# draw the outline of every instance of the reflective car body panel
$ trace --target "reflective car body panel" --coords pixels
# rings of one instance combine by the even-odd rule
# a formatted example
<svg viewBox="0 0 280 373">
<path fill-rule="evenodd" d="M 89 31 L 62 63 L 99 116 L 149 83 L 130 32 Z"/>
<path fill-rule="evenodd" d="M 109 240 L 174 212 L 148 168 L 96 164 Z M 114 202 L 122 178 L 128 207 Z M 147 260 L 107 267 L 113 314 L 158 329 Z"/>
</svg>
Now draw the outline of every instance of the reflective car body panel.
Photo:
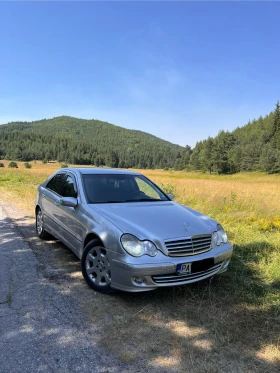
<svg viewBox="0 0 280 373">
<path fill-rule="evenodd" d="M 98 238 L 105 248 L 110 265 L 111 275 L 111 287 L 117 289 L 128 291 L 139 291 L 152 290 L 159 287 L 185 284 L 201 280 L 226 270 L 232 254 L 232 246 L 227 241 L 217 246 L 213 241 L 213 234 L 217 229 L 217 222 L 210 218 L 196 211 L 172 201 L 164 192 L 156 188 L 153 183 L 137 172 L 122 170 L 91 168 L 71 168 L 59 170 L 39 186 L 35 206 L 36 210 L 41 209 L 43 214 L 45 229 L 71 249 L 81 259 L 87 243 L 94 238 Z M 134 236 L 139 240 L 151 242 L 156 246 L 157 252 L 155 256 L 146 255 L 134 256 L 128 253 L 124 248 L 121 239 L 126 234 Z M 178 273 L 180 265 L 190 263 L 190 272 Z M 136 199 L 135 194 L 139 187 L 140 193 Z M 90 180 L 91 175 L 99 176 Z"/>
</svg>

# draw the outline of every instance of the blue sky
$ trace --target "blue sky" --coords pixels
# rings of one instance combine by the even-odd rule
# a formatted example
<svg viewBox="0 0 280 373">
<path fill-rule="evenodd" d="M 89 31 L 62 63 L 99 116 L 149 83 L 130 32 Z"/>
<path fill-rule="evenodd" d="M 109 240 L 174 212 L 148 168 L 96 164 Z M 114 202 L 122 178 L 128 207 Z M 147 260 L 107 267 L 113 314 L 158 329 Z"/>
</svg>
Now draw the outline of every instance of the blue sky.
<svg viewBox="0 0 280 373">
<path fill-rule="evenodd" d="M 62 115 L 67 115 L 88 119 L 100 119 L 127 128 L 142 130 L 177 144 L 195 146 L 196 142 L 218 134 L 219 130 L 231 130 L 273 110 L 280 97 L 280 26 L 280 2 L 127 2 L 0 2 L 0 124 L 18 120 L 34 120 Z"/>
</svg>

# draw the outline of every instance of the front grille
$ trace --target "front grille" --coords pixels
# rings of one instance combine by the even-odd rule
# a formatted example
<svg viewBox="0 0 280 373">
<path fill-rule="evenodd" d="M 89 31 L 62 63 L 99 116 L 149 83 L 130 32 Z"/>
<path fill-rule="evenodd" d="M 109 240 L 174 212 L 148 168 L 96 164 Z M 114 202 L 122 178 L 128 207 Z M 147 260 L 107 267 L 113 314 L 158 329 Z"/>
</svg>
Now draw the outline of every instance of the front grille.
<svg viewBox="0 0 280 373">
<path fill-rule="evenodd" d="M 185 239 L 175 240 L 169 240 L 164 242 L 166 247 L 168 251 L 168 255 L 174 257 L 193 255 L 199 254 L 211 250 L 212 235 L 200 235 L 196 236 L 189 237 Z"/>
<path fill-rule="evenodd" d="M 201 279 L 209 277 L 213 275 L 217 272 L 218 272 L 221 267 L 223 263 L 219 263 L 217 264 L 212 266 L 206 270 L 189 274 L 181 275 L 174 274 L 160 275 L 152 276 L 153 281 L 158 284 L 162 284 L 181 283 L 189 283 L 200 280 Z"/>
</svg>

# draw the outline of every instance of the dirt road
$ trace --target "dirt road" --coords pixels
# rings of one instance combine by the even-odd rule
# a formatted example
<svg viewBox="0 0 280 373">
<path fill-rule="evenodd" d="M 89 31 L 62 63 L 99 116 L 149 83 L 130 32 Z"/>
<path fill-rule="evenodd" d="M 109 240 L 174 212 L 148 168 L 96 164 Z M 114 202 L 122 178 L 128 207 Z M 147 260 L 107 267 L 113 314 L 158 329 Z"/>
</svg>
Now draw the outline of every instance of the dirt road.
<svg viewBox="0 0 280 373">
<path fill-rule="evenodd" d="M 107 323 L 111 323 L 110 316 L 104 318 L 108 298 L 89 289 L 82 279 L 79 260 L 66 248 L 60 243 L 56 241 L 42 242 L 35 236 L 34 217 L 26 216 L 16 208 L 6 203 L 0 201 L 0 355 L 0 373 L 51 372 L 59 373 L 66 372 L 92 372 L 96 373 L 123 372 L 160 372 L 156 369 L 149 369 L 145 366 L 145 362 L 134 361 L 122 362 L 106 350 L 99 342 L 103 335 L 103 330 Z M 99 309 L 96 309 L 97 316 L 102 313 L 103 318 L 91 317 L 97 304 Z"/>
</svg>

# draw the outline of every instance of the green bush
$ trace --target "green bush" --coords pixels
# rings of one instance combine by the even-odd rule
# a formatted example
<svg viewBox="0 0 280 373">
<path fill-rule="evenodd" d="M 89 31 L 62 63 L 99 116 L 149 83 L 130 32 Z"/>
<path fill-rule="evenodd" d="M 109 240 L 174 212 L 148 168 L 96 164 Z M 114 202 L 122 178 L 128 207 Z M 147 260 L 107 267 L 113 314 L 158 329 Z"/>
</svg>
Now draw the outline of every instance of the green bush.
<svg viewBox="0 0 280 373">
<path fill-rule="evenodd" d="M 29 162 L 25 162 L 27 163 L 24 163 L 25 168 L 29 168 L 28 169 L 32 168 L 32 166 Z"/>
<path fill-rule="evenodd" d="M 11 161 L 8 166 L 10 168 L 18 168 L 18 166 L 16 162 L 12 161 Z"/>
<path fill-rule="evenodd" d="M 4 167 L 4 165 L 1 161 L 0 166 L 0 167 Z"/>
<path fill-rule="evenodd" d="M 64 163 L 60 164 L 61 168 L 68 168 L 68 165 Z"/>
</svg>

